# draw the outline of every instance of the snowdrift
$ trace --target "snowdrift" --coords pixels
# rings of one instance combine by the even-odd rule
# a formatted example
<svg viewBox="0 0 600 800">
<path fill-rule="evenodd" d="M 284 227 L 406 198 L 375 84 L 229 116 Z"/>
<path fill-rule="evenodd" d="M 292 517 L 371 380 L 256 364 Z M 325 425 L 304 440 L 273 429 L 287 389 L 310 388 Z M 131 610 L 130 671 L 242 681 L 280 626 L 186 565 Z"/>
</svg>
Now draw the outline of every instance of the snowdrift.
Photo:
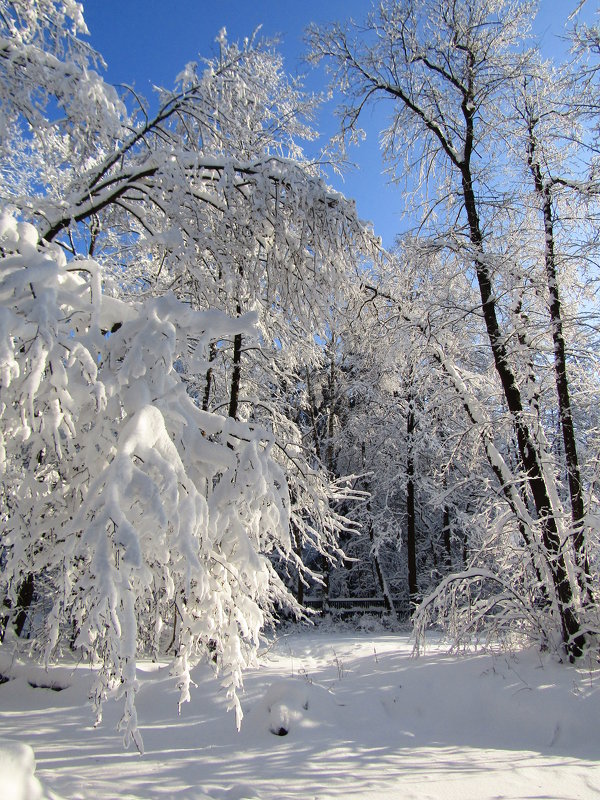
<svg viewBox="0 0 600 800">
<path fill-rule="evenodd" d="M 244 717 L 240 733 L 208 664 L 193 669 L 193 701 L 177 713 L 178 690 L 166 664 L 145 662 L 138 668 L 140 728 L 146 743 L 146 755 L 124 750 L 117 726 L 122 709 L 117 698 L 108 698 L 102 723 L 95 730 L 87 696 L 95 678 L 88 666 L 64 664 L 47 672 L 0 659 L 1 672 L 11 679 L 0 686 L 0 797 L 4 800 L 239 800 L 314 800 L 363 800 L 483 800 L 535 797 L 588 800 L 600 795 L 600 674 L 590 662 L 573 668 L 531 650 L 515 653 L 447 655 L 442 644 L 434 641 L 423 656 L 413 658 L 409 635 L 341 633 L 316 630 L 284 635 L 264 650 L 261 667 L 247 673 L 243 702 Z"/>
</svg>

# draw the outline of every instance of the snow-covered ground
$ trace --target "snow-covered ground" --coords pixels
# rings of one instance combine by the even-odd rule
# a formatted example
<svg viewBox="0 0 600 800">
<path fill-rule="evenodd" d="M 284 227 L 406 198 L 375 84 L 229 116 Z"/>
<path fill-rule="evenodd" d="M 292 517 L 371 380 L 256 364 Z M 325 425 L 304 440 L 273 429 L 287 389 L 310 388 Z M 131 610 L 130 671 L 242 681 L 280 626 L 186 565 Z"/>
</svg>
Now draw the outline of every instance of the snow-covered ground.
<svg viewBox="0 0 600 800">
<path fill-rule="evenodd" d="M 516 654 L 448 656 L 440 645 L 432 645 L 423 657 L 413 658 L 409 635 L 353 633 L 315 629 L 285 634 L 262 656 L 262 667 L 247 673 L 243 703 L 245 717 L 239 734 L 208 665 L 195 669 L 193 700 L 177 717 L 178 693 L 166 668 L 153 664 L 140 665 L 138 711 L 146 754 L 123 750 L 117 727 L 121 703 L 107 701 L 102 725 L 95 729 L 87 699 L 91 678 L 86 667 L 59 667 L 48 672 L 12 665 L 13 679 L 0 686 L 0 799 L 5 800 L 93 800 L 237 800 L 394 799 L 477 800 L 518 798 L 585 800 L 600 797 L 600 672 L 558 664 L 532 651 Z M 35 777 L 31 751 L 18 744 L 31 745 L 35 754 Z M 9 666 L 0 656 L 0 673 Z"/>
</svg>

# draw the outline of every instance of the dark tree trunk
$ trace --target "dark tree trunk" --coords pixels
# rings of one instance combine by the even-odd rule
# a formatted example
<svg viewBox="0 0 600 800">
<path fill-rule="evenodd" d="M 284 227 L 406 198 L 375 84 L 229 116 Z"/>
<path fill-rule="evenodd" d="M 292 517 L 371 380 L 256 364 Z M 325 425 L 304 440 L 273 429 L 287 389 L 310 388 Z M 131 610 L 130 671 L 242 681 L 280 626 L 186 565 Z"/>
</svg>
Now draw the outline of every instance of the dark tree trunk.
<svg viewBox="0 0 600 800">
<path fill-rule="evenodd" d="M 445 560 L 445 566 L 448 571 L 452 571 L 452 552 L 451 535 L 450 514 L 449 507 L 445 504 L 443 511 L 443 523 L 442 525 Z"/>
<path fill-rule="evenodd" d="M 34 597 L 34 577 L 32 573 L 29 573 L 21 584 L 18 591 L 15 620 L 14 625 L 16 634 L 20 637 L 25 627 L 28 617 L 28 612 Z"/>
<path fill-rule="evenodd" d="M 462 179 L 462 191 L 469 227 L 471 243 L 474 249 L 474 264 L 478 282 L 484 319 L 496 370 L 502 385 L 504 397 L 513 421 L 520 456 L 526 475 L 541 529 L 542 543 L 546 552 L 546 564 L 553 583 L 561 625 L 563 642 L 570 659 L 582 656 L 585 640 L 573 607 L 573 596 L 557 526 L 540 462 L 539 446 L 528 427 L 518 384 L 509 363 L 505 342 L 498 323 L 496 303 L 488 266 L 483 255 L 483 241 L 470 168 L 470 160 L 473 144 L 473 96 L 468 96 L 463 104 L 466 127 L 464 158 L 460 166 Z"/>
<path fill-rule="evenodd" d="M 327 555 L 322 554 L 321 559 L 322 577 L 323 581 L 322 590 L 322 608 L 321 612 L 323 616 L 328 613 L 329 609 L 330 590 L 331 570 L 331 562 Z"/>
<path fill-rule="evenodd" d="M 555 379 L 571 505 L 571 512 L 574 534 L 574 551 L 578 572 L 577 577 L 585 602 L 592 603 L 591 575 L 584 534 L 585 508 L 571 405 L 564 334 L 563 329 L 560 294 L 558 282 L 555 248 L 554 219 L 551 188 L 544 179 L 537 155 L 537 145 L 534 129 L 536 120 L 530 117 L 529 122 L 528 162 L 533 178 L 536 192 L 540 201 L 544 224 L 545 244 L 545 267 L 549 298 L 549 310 L 553 343 Z"/>
<path fill-rule="evenodd" d="M 332 331 L 331 343 L 329 349 L 329 370 L 327 378 L 327 387 L 325 393 L 327 404 L 327 446 L 326 453 L 327 463 L 326 465 L 330 478 L 335 477 L 336 459 L 334 445 L 335 421 L 336 382 L 335 349 L 334 345 L 335 337 Z M 329 603 L 330 593 L 331 563 L 327 556 L 323 555 L 322 561 L 323 577 L 324 582 L 323 589 L 323 613 L 327 612 Z"/>
<path fill-rule="evenodd" d="M 328 406 L 327 429 L 327 466 L 330 476 L 333 477 L 335 472 L 334 435 L 335 429 L 335 406 L 336 384 L 336 378 L 335 361 L 332 342 L 330 357 L 330 365 L 327 384 Z"/>
<path fill-rule="evenodd" d="M 302 544 L 298 530 L 295 524 L 291 521 L 292 539 L 294 551 L 299 561 L 302 561 Z M 304 591 L 305 587 L 301 572 L 301 568 L 298 566 L 296 598 L 300 605 L 304 605 Z"/>
<path fill-rule="evenodd" d="M 230 398 L 228 410 L 228 416 L 236 420 L 237 418 L 240 390 L 241 376 L 241 363 L 242 345 L 243 339 L 242 334 L 236 334 L 234 338 L 233 361 L 233 365 L 230 392 Z"/>
<path fill-rule="evenodd" d="M 319 461 L 321 461 L 321 449 L 317 426 L 317 412 L 315 399 L 308 367 L 305 367 L 307 394 L 309 402 L 309 409 L 313 438 L 313 442 L 315 449 L 315 453 Z"/>
<path fill-rule="evenodd" d="M 316 456 L 321 461 L 322 455 L 322 451 L 317 422 L 318 414 L 310 373 L 307 366 L 305 370 L 306 382 L 313 441 Z M 330 584 L 330 572 L 331 566 L 328 557 L 324 554 L 321 555 L 321 565 L 323 576 L 322 599 L 322 614 L 327 613 L 328 607 Z M 327 468 L 331 475 L 333 467 L 333 453 L 332 442 L 329 442 L 327 450 Z M 331 435 L 331 427 L 328 421 L 328 435 Z M 333 413 L 330 409 L 328 420 Z M 331 408 L 332 398 L 330 398 L 330 406 Z"/>
<path fill-rule="evenodd" d="M 379 587 L 379 589 L 383 597 L 386 611 L 395 614 L 395 611 L 391 596 L 389 592 L 382 568 L 378 553 L 374 550 L 372 554 L 373 561 Z M 369 525 L 369 537 L 372 547 L 374 544 L 374 531 L 372 522 L 370 520 Z"/>
<path fill-rule="evenodd" d="M 228 411 L 228 416 L 234 419 L 237 419 L 241 379 L 241 365 L 242 347 L 243 339 L 242 334 L 236 334 L 234 337 L 232 377 L 230 391 L 230 399 Z M 242 308 L 239 299 L 236 300 L 236 313 L 238 317 L 242 315 Z M 240 279 L 243 279 L 243 270 L 241 266 L 238 268 Z"/>
<path fill-rule="evenodd" d="M 212 385 L 212 375 L 213 371 L 210 365 L 206 372 L 205 381 L 205 387 L 202 402 L 202 410 L 208 411 L 209 407 L 211 387 Z M 213 342 L 211 343 L 209 351 L 209 363 L 213 362 L 216 356 L 216 348 Z"/>
<path fill-rule="evenodd" d="M 371 495 L 371 488 L 370 481 L 367 477 L 365 481 L 365 491 L 369 493 L 369 499 L 367 500 L 366 509 L 368 517 L 368 531 L 375 571 L 380 591 L 384 599 L 385 609 L 396 618 L 396 613 L 393 602 L 381 564 L 378 552 L 375 546 L 375 536 L 372 516 Z M 366 447 L 364 441 L 361 447 L 363 472 L 366 472 Z"/>
<path fill-rule="evenodd" d="M 412 397 L 410 397 L 408 407 L 406 425 L 407 438 L 406 443 L 407 452 L 406 459 L 406 517 L 409 597 L 411 604 L 416 604 L 418 600 L 418 585 L 416 555 L 416 521 L 415 498 L 414 469 L 414 433 L 416 425 Z"/>
</svg>

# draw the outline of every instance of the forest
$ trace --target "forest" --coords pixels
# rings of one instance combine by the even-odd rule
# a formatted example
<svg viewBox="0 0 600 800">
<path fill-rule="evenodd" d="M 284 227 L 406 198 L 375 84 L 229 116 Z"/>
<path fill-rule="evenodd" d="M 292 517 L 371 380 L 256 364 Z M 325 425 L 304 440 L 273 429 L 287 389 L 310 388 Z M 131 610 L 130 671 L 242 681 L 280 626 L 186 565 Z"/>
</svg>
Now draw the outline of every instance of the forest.
<svg viewBox="0 0 600 800">
<path fill-rule="evenodd" d="M 317 158 L 306 156 L 317 98 L 286 73 L 277 45 L 255 34 L 239 44 L 219 33 L 216 57 L 190 64 L 150 102 L 133 89 L 104 81 L 102 58 L 86 40 L 85 8 L 72 0 L 0 0 L 0 603 L 0 649 L 17 648 L 42 665 L 68 654 L 96 665 L 90 697 L 98 722 L 106 699 L 118 687 L 124 741 L 143 749 L 136 708 L 138 660 L 158 657 L 170 663 L 180 707 L 194 695 L 191 671 L 200 659 L 211 663 L 240 725 L 243 671 L 254 664 L 263 633 L 284 621 L 344 617 L 362 606 L 376 612 L 388 632 L 412 625 L 418 650 L 427 630 L 442 631 L 455 652 L 477 645 L 535 647 L 569 664 L 598 656 L 600 625 L 600 369 L 600 176 L 600 28 L 565 19 L 568 56 L 557 63 L 544 58 L 528 36 L 537 6 L 528 0 L 385 0 L 354 21 L 311 26 L 305 34 L 309 63 L 325 68 L 339 99 L 339 132 Z M 366 114 L 378 102 L 385 102 L 389 123 L 381 133 L 381 166 L 395 183 L 415 224 L 387 251 L 354 202 L 331 188 L 328 169 L 343 167 Z"/>
</svg>

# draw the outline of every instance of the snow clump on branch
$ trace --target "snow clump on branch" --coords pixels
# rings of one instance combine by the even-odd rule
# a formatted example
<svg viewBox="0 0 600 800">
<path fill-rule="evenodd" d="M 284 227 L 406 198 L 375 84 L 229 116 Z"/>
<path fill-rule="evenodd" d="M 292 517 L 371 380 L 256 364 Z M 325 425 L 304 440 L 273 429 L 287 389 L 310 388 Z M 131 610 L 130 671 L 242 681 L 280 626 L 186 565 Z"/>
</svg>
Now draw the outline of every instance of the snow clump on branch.
<svg viewBox="0 0 600 800">
<path fill-rule="evenodd" d="M 45 613 L 31 616 L 33 645 L 48 659 L 66 644 L 81 650 L 99 668 L 92 696 L 99 721 L 104 698 L 114 691 L 124 699 L 123 740 L 143 749 L 135 712 L 136 656 L 140 650 L 164 651 L 168 641 L 182 702 L 189 700 L 190 668 L 198 655 L 212 655 L 239 725 L 241 709 L 237 696 L 243 668 L 253 661 L 260 630 L 276 603 L 286 603 L 287 593 L 266 555 L 269 551 L 289 552 L 289 498 L 282 470 L 272 459 L 270 435 L 254 426 L 201 410 L 188 393 L 175 364 L 184 353 L 188 370 L 206 371 L 210 341 L 253 331 L 257 316 L 251 312 L 235 319 L 217 311 L 196 312 L 170 294 L 130 304 L 104 294 L 102 267 L 90 258 L 67 262 L 58 245 L 38 246 L 36 230 L 4 213 L 0 225 L 0 449 L 4 522 L 2 593 L 16 607 L 19 588 L 33 570 L 36 577 L 36 602 Z"/>
</svg>

